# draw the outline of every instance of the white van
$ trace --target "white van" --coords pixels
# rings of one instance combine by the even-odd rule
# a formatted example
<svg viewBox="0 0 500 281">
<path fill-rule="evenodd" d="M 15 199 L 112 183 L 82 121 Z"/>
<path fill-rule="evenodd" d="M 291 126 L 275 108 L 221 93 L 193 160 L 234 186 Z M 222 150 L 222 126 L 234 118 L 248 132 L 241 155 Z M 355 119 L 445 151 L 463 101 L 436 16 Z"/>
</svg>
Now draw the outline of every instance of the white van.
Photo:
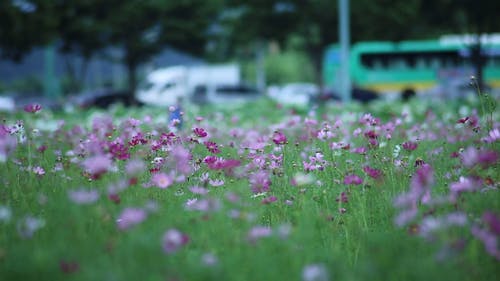
<svg viewBox="0 0 500 281">
<path fill-rule="evenodd" d="M 209 65 L 189 67 L 181 66 L 177 66 L 159 69 L 152 72 L 147 76 L 144 85 L 140 87 L 137 93 L 137 99 L 146 104 L 160 106 L 169 106 L 175 104 L 180 97 L 184 98 L 193 95 L 194 91 L 197 86 L 208 86 L 222 84 L 231 84 L 235 85 L 240 83 L 240 69 L 238 65 L 234 64 L 226 64 L 224 65 Z"/>
</svg>

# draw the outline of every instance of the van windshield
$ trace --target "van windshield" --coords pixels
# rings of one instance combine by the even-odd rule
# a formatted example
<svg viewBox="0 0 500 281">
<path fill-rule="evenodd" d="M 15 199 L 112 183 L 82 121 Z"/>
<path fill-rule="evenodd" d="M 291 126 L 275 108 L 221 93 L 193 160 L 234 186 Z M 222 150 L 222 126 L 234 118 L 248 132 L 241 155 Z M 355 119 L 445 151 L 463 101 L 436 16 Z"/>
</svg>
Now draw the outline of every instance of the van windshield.
<svg viewBox="0 0 500 281">
<path fill-rule="evenodd" d="M 221 86 L 217 86 L 216 90 L 217 94 L 228 95 L 255 95 L 259 94 L 258 90 L 255 88 L 249 86 L 243 85 L 223 85 Z"/>
</svg>

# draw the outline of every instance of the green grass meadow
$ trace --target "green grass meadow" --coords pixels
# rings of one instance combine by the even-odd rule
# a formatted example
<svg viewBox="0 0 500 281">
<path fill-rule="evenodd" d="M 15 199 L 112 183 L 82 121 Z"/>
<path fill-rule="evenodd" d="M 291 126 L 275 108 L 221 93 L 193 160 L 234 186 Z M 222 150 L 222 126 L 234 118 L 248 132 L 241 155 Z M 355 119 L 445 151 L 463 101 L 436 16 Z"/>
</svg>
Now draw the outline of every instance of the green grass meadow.
<svg viewBox="0 0 500 281">
<path fill-rule="evenodd" d="M 291 109 L 264 100 L 232 108 L 186 106 L 182 128 L 178 130 L 169 129 L 167 109 L 114 107 L 109 110 L 53 112 L 43 109 L 38 112 L 1 113 L 4 131 L 0 136 L 0 234 L 0 280 L 307 280 L 498 280 L 500 273 L 500 246 L 499 139 L 494 135 L 500 128 L 500 115 L 496 111 L 482 112 L 479 101 L 438 105 L 413 99 L 409 104 L 378 102 L 368 105 L 326 105 L 315 108 Z M 400 195 L 410 193 L 415 186 L 422 186 L 428 195 L 413 193 L 415 201 L 399 208 L 395 202 Z M 94 174 L 85 161 L 96 155 L 108 156 L 109 164 Z M 237 160 L 239 164 L 230 168 L 210 167 L 211 157 Z M 406 208 L 416 212 L 403 226 L 394 221 Z M 121 160 L 111 147 L 119 142 L 129 155 Z M 216 144 L 220 152 L 212 152 L 203 144 L 207 139 Z M 183 237 L 172 235 L 169 244 L 164 240 L 169 230 L 177 230 Z M 209 134 L 203 140 L 192 131 L 201 128 Z M 141 170 L 130 172 L 132 159 L 140 164 Z M 127 217 L 124 210 L 137 209 L 140 215 Z M 356 175 L 360 183 L 345 183 L 349 175 Z M 363 169 L 368 166 L 381 174 L 373 177 Z M 454 194 L 452 188 L 464 185 L 466 180 L 472 183 Z M 273 141 L 278 131 L 285 136 L 287 141 Z M 413 149 L 402 148 L 407 141 L 418 145 Z M 21 119 L 24 129 L 16 131 L 14 126 Z M 73 191 L 82 191 L 77 200 L 70 196 Z M 155 174 L 167 175 L 166 179 L 155 181 Z M 425 172 L 424 167 L 432 166 L 432 176 Z M 173 133 L 168 141 L 160 142 L 169 133 Z M 155 165 L 157 156 L 165 163 Z M 131 144 L 135 137 L 143 141 Z M 460 213 L 460 221 L 451 215 Z M 456 122 L 467 116 L 467 122 Z"/>
</svg>

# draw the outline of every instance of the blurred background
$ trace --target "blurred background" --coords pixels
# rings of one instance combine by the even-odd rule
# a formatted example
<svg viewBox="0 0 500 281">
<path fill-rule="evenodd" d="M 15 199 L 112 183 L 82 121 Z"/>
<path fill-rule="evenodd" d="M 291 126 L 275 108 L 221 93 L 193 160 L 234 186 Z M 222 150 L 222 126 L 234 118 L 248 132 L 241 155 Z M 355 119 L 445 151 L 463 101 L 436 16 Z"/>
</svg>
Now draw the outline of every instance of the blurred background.
<svg viewBox="0 0 500 281">
<path fill-rule="evenodd" d="M 127 105 L 145 104 L 166 106 L 181 102 L 206 103 L 243 102 L 265 96 L 284 104 L 307 105 L 317 102 L 358 100 L 364 102 L 379 98 L 394 99 L 408 99 L 414 96 L 448 99 L 460 98 L 478 89 L 495 93 L 500 89 L 500 22 L 497 18 L 500 2 L 496 0 L 279 0 L 105 0 L 2 0 L 0 6 L 0 110 L 10 110 L 35 102 L 56 109 L 69 105 L 83 107 L 95 105 L 105 107 L 117 101 Z M 469 87 L 471 74 L 474 78 L 476 89 Z"/>
</svg>

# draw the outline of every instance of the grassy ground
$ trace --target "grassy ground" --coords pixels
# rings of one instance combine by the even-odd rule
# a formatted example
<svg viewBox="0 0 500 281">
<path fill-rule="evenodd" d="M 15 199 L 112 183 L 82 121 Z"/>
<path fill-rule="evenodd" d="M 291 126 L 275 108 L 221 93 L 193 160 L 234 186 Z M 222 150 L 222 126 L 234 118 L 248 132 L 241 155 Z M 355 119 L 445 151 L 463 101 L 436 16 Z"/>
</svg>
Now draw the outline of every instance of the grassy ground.
<svg viewBox="0 0 500 281">
<path fill-rule="evenodd" d="M 110 111 L 55 113 L 48 112 L 4 114 L 4 132 L 0 137 L 0 148 L 9 147 L 0 166 L 0 280 L 469 280 L 496 280 L 500 271 L 490 243 L 498 243 L 500 213 L 498 139 L 488 142 L 483 139 L 499 125 L 498 113 L 491 115 L 493 127 L 487 128 L 485 118 L 474 113 L 475 104 L 438 107 L 416 101 L 405 105 L 399 103 L 321 107 L 315 110 L 281 108 L 267 100 L 237 108 L 187 108 L 182 129 L 156 149 L 152 147 L 169 131 L 167 110 L 150 108 L 127 110 L 118 106 Z M 236 160 L 240 163 L 232 168 L 210 167 L 210 156 Z M 400 226 L 394 221 L 405 209 L 416 209 L 416 215 Z M 474 180 L 467 191 L 454 193 L 452 187 L 460 183 L 460 178 Z M 398 197 L 412 193 L 413 202 L 402 207 L 394 205 Z M 489 254 L 484 242 L 473 229 L 482 229 L 490 235 Z M 12 133 L 16 120 L 24 120 L 24 132 Z M 209 152 L 203 141 L 214 141 L 220 153 Z M 121 160 L 115 149 L 120 142 L 129 155 Z M 104 156 L 111 161 L 87 164 L 93 156 Z M 209 136 L 200 138 L 191 128 L 203 128 Z M 472 159 L 474 151 L 488 153 L 489 160 L 479 157 Z M 363 169 L 368 166 L 382 174 L 375 178 Z M 133 160 L 142 165 L 138 171 L 131 171 L 129 165 Z M 402 143 L 416 142 L 416 149 L 405 149 Z M 458 213 L 464 216 L 458 223 L 449 215 Z M 355 174 L 362 182 L 350 182 L 346 179 Z M 163 181 L 154 179 L 156 173 L 167 177 Z M 165 162 L 153 164 L 159 156 Z M 456 121 L 467 116 L 464 124 Z M 103 171 L 91 170 L 102 165 Z M 277 139 L 281 132 L 287 139 Z M 477 115 L 478 125 L 471 121 Z M 431 166 L 432 175 L 424 169 Z"/>
</svg>

